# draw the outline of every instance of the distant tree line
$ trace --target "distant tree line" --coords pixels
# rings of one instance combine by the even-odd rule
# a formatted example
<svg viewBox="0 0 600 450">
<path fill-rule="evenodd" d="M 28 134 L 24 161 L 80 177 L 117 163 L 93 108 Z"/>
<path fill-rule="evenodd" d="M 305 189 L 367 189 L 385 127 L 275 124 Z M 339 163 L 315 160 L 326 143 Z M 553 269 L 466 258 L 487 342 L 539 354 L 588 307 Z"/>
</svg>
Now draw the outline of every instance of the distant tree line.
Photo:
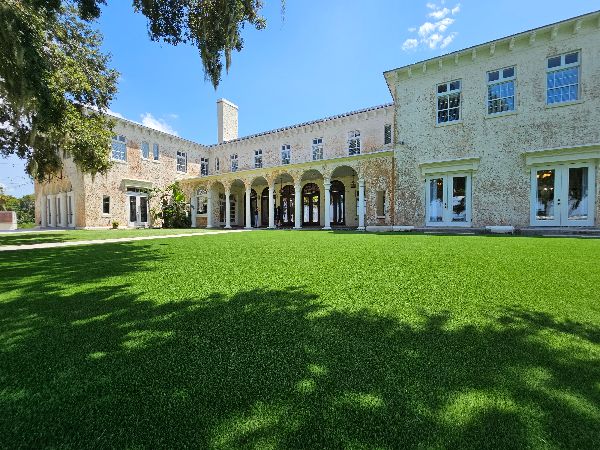
<svg viewBox="0 0 600 450">
<path fill-rule="evenodd" d="M 35 196 L 32 194 L 25 195 L 19 198 L 6 194 L 0 185 L 0 211 L 15 211 L 17 214 L 17 221 L 20 226 L 27 224 L 35 224 Z"/>
</svg>

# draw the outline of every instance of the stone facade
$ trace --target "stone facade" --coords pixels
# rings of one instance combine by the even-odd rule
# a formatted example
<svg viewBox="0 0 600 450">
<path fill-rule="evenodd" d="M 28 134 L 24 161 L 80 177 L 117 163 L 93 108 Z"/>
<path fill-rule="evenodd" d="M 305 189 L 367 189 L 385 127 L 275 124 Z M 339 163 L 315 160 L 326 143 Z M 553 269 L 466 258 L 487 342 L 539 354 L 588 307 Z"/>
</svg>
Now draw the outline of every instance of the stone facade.
<svg viewBox="0 0 600 450">
<path fill-rule="evenodd" d="M 190 199 L 194 226 L 275 226 L 275 211 L 280 211 L 285 226 L 339 226 L 372 229 L 407 229 L 426 226 L 595 226 L 600 209 L 599 189 L 600 130 L 595 122 L 600 106 L 600 14 L 593 13 L 384 73 L 394 103 L 238 138 L 238 107 L 224 99 L 217 101 L 218 144 L 204 146 L 118 118 L 116 133 L 126 137 L 126 161 L 115 161 L 108 175 L 83 176 L 68 159 L 60 178 L 36 186 L 36 217 L 43 226 L 109 227 L 114 220 L 121 226 L 157 226 L 150 219 L 139 221 L 140 200 L 146 189 L 166 186 L 179 179 Z M 559 69 L 558 82 L 564 83 L 568 72 L 576 96 L 573 100 L 548 105 L 548 77 Z M 507 110 L 497 114 L 488 112 L 488 96 L 494 84 L 506 79 L 514 89 L 493 103 Z M 186 155 L 186 170 L 177 170 L 177 152 Z M 458 120 L 444 120 L 450 113 L 450 104 L 460 113 Z M 142 142 L 150 146 L 150 158 L 142 157 Z M 154 143 L 160 147 L 158 162 L 151 156 Z M 104 197 L 110 198 L 110 212 L 103 214 Z M 138 222 L 130 217 L 137 205 Z M 58 220 L 67 211 L 67 220 Z M 514 109 L 508 107 L 514 96 Z"/>
<path fill-rule="evenodd" d="M 472 175 L 472 226 L 479 227 L 494 225 L 508 225 L 526 227 L 531 225 L 532 171 L 536 167 L 553 167 L 552 154 L 557 162 L 589 162 L 598 179 L 597 159 L 600 155 L 600 129 L 597 124 L 597 113 L 600 109 L 600 14 L 594 13 L 540 29 L 520 34 L 417 64 L 386 72 L 385 77 L 395 101 L 397 151 L 396 224 L 422 226 L 427 223 L 427 176 L 437 164 L 441 173 L 454 171 L 453 166 Z M 547 71 L 549 58 L 578 51 L 580 75 L 578 100 L 552 105 L 547 104 Z M 515 110 L 500 114 L 487 114 L 488 81 L 486 75 L 493 70 L 515 67 Z M 452 123 L 436 124 L 437 85 L 455 80 L 461 81 L 461 119 Z M 598 218 L 600 202 L 598 202 L 588 213 Z M 538 164 L 530 156 L 539 151 Z M 598 191 L 597 184 L 589 189 Z"/>
</svg>

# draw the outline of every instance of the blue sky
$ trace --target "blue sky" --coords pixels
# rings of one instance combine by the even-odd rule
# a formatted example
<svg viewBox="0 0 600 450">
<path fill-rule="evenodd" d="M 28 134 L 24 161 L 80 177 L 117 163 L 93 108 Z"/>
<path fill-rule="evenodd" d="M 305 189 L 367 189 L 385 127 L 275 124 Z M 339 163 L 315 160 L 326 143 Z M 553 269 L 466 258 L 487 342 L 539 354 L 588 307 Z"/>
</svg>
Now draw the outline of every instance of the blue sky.
<svg viewBox="0 0 600 450">
<path fill-rule="evenodd" d="M 286 0 L 286 12 L 282 20 L 279 0 L 266 0 L 264 12 L 269 24 L 266 30 L 258 31 L 248 28 L 244 31 L 245 47 L 241 53 L 234 53 L 231 70 L 225 75 L 217 91 L 204 78 L 197 50 L 189 46 L 174 47 L 150 41 L 146 33 L 146 22 L 143 16 L 134 13 L 128 0 L 109 0 L 97 25 L 105 36 L 104 49 L 113 55 L 112 65 L 121 73 L 119 92 L 110 110 L 129 119 L 205 144 L 216 142 L 216 99 L 224 97 L 239 105 L 239 133 L 244 135 L 370 106 L 390 102 L 391 98 L 382 74 L 386 70 L 599 9 L 598 0 L 578 0 L 566 3 L 558 0 L 504 0 L 500 2 L 477 0 L 404 0 Z M 33 191 L 33 185 L 26 175 L 21 161 L 12 158 L 0 161 L 0 182 L 10 194 L 19 196 Z"/>
</svg>

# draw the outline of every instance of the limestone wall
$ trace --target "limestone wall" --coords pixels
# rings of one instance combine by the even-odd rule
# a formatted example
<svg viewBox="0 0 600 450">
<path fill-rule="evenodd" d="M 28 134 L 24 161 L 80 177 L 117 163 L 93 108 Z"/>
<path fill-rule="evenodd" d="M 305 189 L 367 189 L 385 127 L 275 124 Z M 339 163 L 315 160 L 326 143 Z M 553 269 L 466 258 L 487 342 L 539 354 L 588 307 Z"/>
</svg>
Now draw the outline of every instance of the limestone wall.
<svg viewBox="0 0 600 450">
<path fill-rule="evenodd" d="M 600 100 L 600 18 L 589 16 L 582 20 L 573 20 L 566 23 L 454 54 L 421 64 L 386 73 L 386 79 L 393 88 L 395 99 L 395 114 L 398 170 L 397 175 L 396 211 L 398 224 L 421 226 L 425 225 L 425 182 L 420 169 L 421 163 L 462 158 L 479 158 L 479 167 L 473 174 L 473 195 L 472 212 L 473 226 L 498 225 L 528 226 L 530 210 L 530 169 L 526 166 L 524 152 L 600 143 L 600 128 L 597 123 Z M 581 101 L 559 106 L 546 106 L 546 79 L 547 57 L 580 50 L 581 62 Z M 516 112 L 494 117 L 487 114 L 487 72 L 512 66 L 516 67 Z M 459 122 L 443 126 L 436 125 L 436 85 L 453 80 L 462 80 L 462 118 Z M 596 201 L 596 218 L 600 210 L 600 201 Z"/>
</svg>

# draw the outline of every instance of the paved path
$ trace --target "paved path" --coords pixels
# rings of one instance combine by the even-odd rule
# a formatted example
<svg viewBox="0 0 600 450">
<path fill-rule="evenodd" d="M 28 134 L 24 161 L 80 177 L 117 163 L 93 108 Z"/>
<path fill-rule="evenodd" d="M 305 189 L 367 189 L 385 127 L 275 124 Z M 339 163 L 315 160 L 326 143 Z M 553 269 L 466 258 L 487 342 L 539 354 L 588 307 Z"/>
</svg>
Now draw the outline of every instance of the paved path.
<svg viewBox="0 0 600 450">
<path fill-rule="evenodd" d="M 253 230 L 240 229 L 238 230 L 229 230 L 179 234 L 147 236 L 116 238 L 89 240 L 76 240 L 64 242 L 43 243 L 15 245 L 8 245 L 0 246 L 0 252 L 5 251 L 28 250 L 34 249 L 55 248 L 95 244 L 100 244 L 117 243 L 149 240 L 184 237 L 195 236 L 202 236 L 218 234 L 237 233 L 251 231 Z"/>
</svg>

